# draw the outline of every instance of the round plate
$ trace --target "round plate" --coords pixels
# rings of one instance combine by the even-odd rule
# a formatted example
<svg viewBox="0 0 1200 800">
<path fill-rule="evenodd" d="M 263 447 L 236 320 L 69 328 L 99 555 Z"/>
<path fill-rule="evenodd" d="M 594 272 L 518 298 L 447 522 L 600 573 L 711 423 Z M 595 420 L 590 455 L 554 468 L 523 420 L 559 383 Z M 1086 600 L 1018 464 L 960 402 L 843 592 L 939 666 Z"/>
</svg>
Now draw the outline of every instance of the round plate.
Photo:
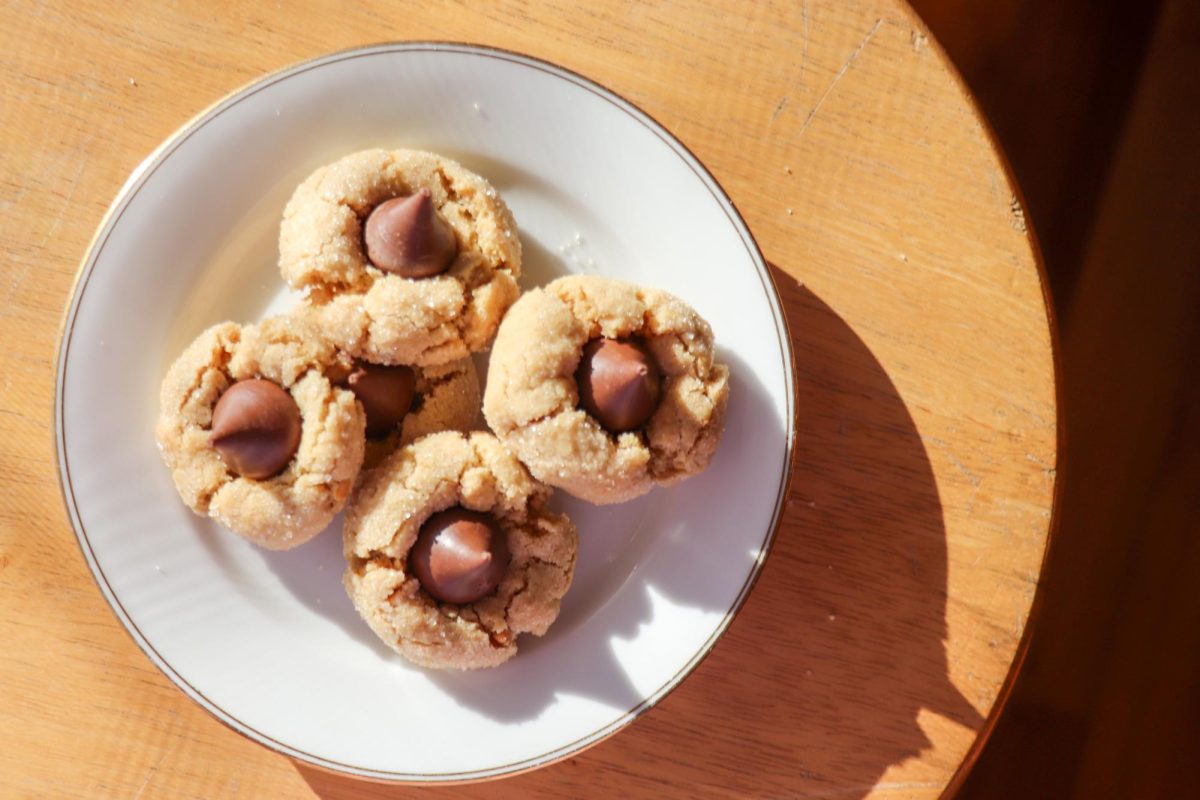
<svg viewBox="0 0 1200 800">
<path fill-rule="evenodd" d="M 63 493 L 84 556 L 117 616 L 153 662 L 186 693 L 225 723 L 264 745 L 315 765 L 375 779 L 425 782 L 474 780 L 530 769 L 574 753 L 618 730 L 674 688 L 713 646 L 746 597 L 768 551 L 781 511 L 792 451 L 794 392 L 788 335 L 771 278 L 748 229 L 711 174 L 661 126 L 612 92 L 563 69 L 526 57 L 479 47 L 444 44 L 395 44 L 337 53 L 274 74 L 228 97 L 180 130 L 134 172 L 112 206 L 83 264 L 65 323 L 58 364 L 55 429 Z M 179 499 L 152 439 L 159 383 L 170 361 L 205 327 L 226 319 L 250 321 L 294 303 L 275 269 L 278 222 L 291 191 L 313 169 L 348 152 L 373 146 L 426 148 L 454 157 L 492 182 L 509 203 L 519 224 L 527 262 L 522 281 L 527 289 L 569 272 L 604 274 L 656 286 L 679 295 L 708 319 L 733 377 L 726 431 L 715 460 L 704 474 L 622 506 L 596 507 L 561 496 L 557 501 L 579 526 L 580 548 L 576 576 L 557 622 L 544 638 L 522 637 L 518 656 L 497 670 L 440 674 L 413 667 L 387 649 L 357 616 L 341 586 L 340 533 L 333 529 L 290 553 L 264 552 L 188 511 Z"/>
</svg>

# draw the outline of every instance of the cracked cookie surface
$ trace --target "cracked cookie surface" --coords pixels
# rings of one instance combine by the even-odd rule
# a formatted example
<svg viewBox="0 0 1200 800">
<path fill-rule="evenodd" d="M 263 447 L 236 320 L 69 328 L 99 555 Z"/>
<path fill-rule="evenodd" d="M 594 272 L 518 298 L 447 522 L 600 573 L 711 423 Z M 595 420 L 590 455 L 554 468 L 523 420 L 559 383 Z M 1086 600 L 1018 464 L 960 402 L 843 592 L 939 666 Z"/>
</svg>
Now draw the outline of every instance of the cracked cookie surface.
<svg viewBox="0 0 1200 800">
<path fill-rule="evenodd" d="M 543 635 L 558 616 L 560 602 L 572 580 L 577 550 L 576 528 L 566 516 L 546 509 L 552 490 L 533 479 L 525 468 L 491 434 L 446 432 L 429 435 L 397 451 L 363 477 L 346 512 L 343 545 L 348 566 L 344 576 L 345 587 L 358 612 L 384 642 L 413 662 L 426 667 L 467 669 L 497 666 L 516 654 L 518 634 Z M 456 506 L 491 514 L 505 535 L 511 562 L 494 593 L 464 606 L 439 602 L 426 593 L 407 569 L 407 557 L 424 522 L 436 512 Z"/>
<path fill-rule="evenodd" d="M 596 504 L 623 502 L 649 492 L 655 485 L 670 485 L 707 468 L 720 440 L 728 397 L 729 369 L 715 360 L 712 328 L 688 305 L 666 292 L 614 279 L 591 276 L 567 276 L 528 293 L 513 305 L 501 326 L 491 353 L 483 409 L 488 425 L 538 479 Z M 662 372 L 662 396 L 652 416 L 640 430 L 613 434 L 581 408 L 575 374 L 585 344 L 598 337 L 642 340 Z"/>
<path fill-rule="evenodd" d="M 324 373 L 335 357 L 334 348 L 303 323 L 283 316 L 244 326 L 229 322 L 212 326 L 191 343 L 168 370 L 161 387 L 156 439 L 182 500 L 197 514 L 209 516 L 244 538 L 268 549 L 287 549 L 303 543 L 322 531 L 346 502 L 364 457 L 364 420 L 362 409 L 349 390 L 333 386 Z M 302 427 L 299 446 L 288 465 L 276 476 L 261 480 L 240 477 L 230 470 L 210 444 L 213 409 L 221 394 L 232 384 L 248 378 L 266 378 L 287 390 L 300 409 Z"/>
<path fill-rule="evenodd" d="M 452 160 L 424 151 L 375 149 L 352 154 L 315 171 L 296 190 L 285 209 L 279 236 L 280 270 L 288 284 L 305 292 L 305 300 L 321 318 L 321 325 L 343 350 L 376 363 L 432 365 L 460 359 L 487 346 L 504 314 L 520 293 L 521 245 L 511 213 L 490 183 Z M 362 235 L 363 222 L 375 206 L 394 197 L 409 195 L 423 188 L 430 191 L 435 208 L 453 228 L 459 251 L 445 274 L 414 280 L 379 270 L 366 259 Z"/>
</svg>

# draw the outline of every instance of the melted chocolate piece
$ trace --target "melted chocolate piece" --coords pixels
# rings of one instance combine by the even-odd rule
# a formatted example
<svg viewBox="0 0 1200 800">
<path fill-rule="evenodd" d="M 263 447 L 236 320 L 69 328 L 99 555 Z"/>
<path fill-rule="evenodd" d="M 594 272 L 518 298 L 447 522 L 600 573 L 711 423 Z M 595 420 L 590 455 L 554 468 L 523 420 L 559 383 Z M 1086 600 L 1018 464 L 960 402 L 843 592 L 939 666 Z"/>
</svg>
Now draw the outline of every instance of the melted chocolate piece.
<svg viewBox="0 0 1200 800">
<path fill-rule="evenodd" d="M 449 268 L 457 252 L 457 241 L 450 225 L 435 209 L 428 189 L 421 189 L 415 194 L 385 201 L 371 211 L 364 226 L 364 243 L 367 256 L 372 264 L 383 271 L 414 279 L 435 276 Z"/>
<path fill-rule="evenodd" d="M 386 436 L 401 423 L 406 414 L 411 410 L 416 392 L 416 378 L 414 370 L 407 366 L 386 366 L 357 361 L 345 381 L 363 407 L 366 417 L 366 432 L 368 437 L 379 438 Z"/>
<path fill-rule="evenodd" d="M 642 344 L 632 340 L 619 340 L 600 338 L 591 341 L 584 347 L 581 360 L 576 372 L 576 381 L 582 406 L 608 430 L 615 433 L 630 431 L 641 427 L 652 416 L 658 405 L 661 394 L 661 371 L 651 355 Z"/>
<path fill-rule="evenodd" d="M 491 516 L 459 507 L 455 507 L 432 515 L 424 524 L 408 556 L 409 571 L 418 579 L 424 591 L 439 601 L 462 605 L 474 602 L 492 593 L 500 583 L 509 564 L 510 556 L 505 536 Z"/>
<path fill-rule="evenodd" d="M 210 442 L 227 466 L 240 476 L 255 479 L 269 478 L 282 471 L 291 460 L 299 446 L 302 425 L 300 410 L 291 395 L 274 382 L 262 379 L 247 379 L 233 384 L 220 397 L 213 410 Z"/>
</svg>

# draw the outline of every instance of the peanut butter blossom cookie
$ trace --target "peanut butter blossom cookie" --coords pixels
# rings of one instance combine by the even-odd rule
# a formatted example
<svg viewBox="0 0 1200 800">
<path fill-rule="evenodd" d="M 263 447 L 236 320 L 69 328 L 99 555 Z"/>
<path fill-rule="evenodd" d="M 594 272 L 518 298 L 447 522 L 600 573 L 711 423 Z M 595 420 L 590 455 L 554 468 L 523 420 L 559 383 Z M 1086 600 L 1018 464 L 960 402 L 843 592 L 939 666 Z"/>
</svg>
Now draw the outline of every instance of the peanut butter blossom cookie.
<svg viewBox="0 0 1200 800">
<path fill-rule="evenodd" d="M 466 431 L 475 427 L 480 407 L 480 387 L 474 362 L 469 358 L 435 366 L 379 365 L 361 360 L 341 361 L 329 372 L 337 385 L 349 388 L 363 407 L 366 423 L 366 443 L 364 467 L 374 466 L 395 449 L 429 433 L 451 430 Z"/>
<path fill-rule="evenodd" d="M 171 366 L 162 384 L 156 439 L 182 499 L 196 513 L 209 516 L 245 538 L 268 549 L 287 549 L 305 542 L 322 530 L 346 502 L 364 457 L 364 412 L 350 389 L 336 386 L 325 373 L 337 356 L 335 349 L 302 322 L 284 317 L 246 326 L 226 322 L 204 331 Z"/>
<path fill-rule="evenodd" d="M 411 150 L 370 150 L 352 154 L 317 170 L 298 187 L 285 209 L 279 240 L 281 274 L 290 286 L 305 291 L 305 300 L 320 317 L 322 327 L 345 352 L 378 364 L 436 365 L 463 358 L 486 346 L 518 292 L 522 250 L 512 215 L 492 185 L 454 161 L 431 153 Z"/>
<path fill-rule="evenodd" d="M 526 294 L 512 307 L 498 332 L 491 355 L 483 409 L 488 425 L 538 479 L 596 504 L 618 503 L 640 496 L 657 485 L 670 485 L 703 470 L 709 463 L 721 437 L 728 394 L 729 368 L 714 361 L 712 328 L 691 307 L 668 293 L 618 280 L 593 276 L 569 276 Z"/>
<path fill-rule="evenodd" d="M 427 434 L 447 430 L 467 431 L 475 427 L 479 416 L 481 394 L 477 371 L 472 359 L 466 358 L 442 364 L 423 367 L 403 364 L 385 365 L 354 358 L 340 349 L 326 373 L 335 384 L 351 390 L 363 409 L 365 417 L 366 448 L 364 466 L 373 466 L 398 447 Z M 291 316 L 307 324 L 315 331 L 320 331 L 318 315 L 303 306 L 291 312 Z"/>
<path fill-rule="evenodd" d="M 364 476 L 347 510 L 344 529 L 345 587 L 358 612 L 385 643 L 410 660 L 425 667 L 469 669 L 496 666 L 515 655 L 519 633 L 544 634 L 559 614 L 560 601 L 572 581 L 577 549 L 576 528 L 566 516 L 546 509 L 552 490 L 532 478 L 527 470 L 490 434 L 445 432 L 426 436 L 398 450 Z"/>
</svg>

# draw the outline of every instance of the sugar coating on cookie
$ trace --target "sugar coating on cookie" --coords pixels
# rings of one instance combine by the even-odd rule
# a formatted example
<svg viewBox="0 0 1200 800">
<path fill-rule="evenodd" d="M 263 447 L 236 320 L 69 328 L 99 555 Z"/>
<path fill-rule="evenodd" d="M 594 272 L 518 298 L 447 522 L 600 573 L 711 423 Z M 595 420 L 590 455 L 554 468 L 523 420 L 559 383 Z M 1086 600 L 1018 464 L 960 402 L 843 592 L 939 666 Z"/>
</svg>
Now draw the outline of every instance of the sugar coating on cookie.
<svg viewBox="0 0 1200 800">
<path fill-rule="evenodd" d="M 347 500 L 364 457 L 364 416 L 351 391 L 332 385 L 324 372 L 336 355 L 334 348 L 301 322 L 283 316 L 245 327 L 228 321 L 209 328 L 193 341 L 170 367 L 162 383 L 155 439 L 184 503 L 197 514 L 210 516 L 237 534 L 267 549 L 287 549 L 302 544 L 324 529 Z M 264 377 L 288 391 L 300 410 L 302 427 L 298 450 L 281 473 L 263 480 L 240 477 L 227 467 L 210 442 L 214 406 L 227 388 L 241 380 Z"/>
<path fill-rule="evenodd" d="M 722 432 L 729 387 L 729 368 L 714 361 L 712 328 L 690 306 L 666 292 L 610 278 L 570 275 L 526 294 L 511 308 L 499 330 L 491 353 L 483 409 L 488 425 L 540 480 L 596 504 L 619 503 L 644 494 L 657 485 L 669 485 L 704 470 L 715 452 Z M 642 341 L 662 372 L 661 400 L 650 418 L 640 430 L 614 434 L 581 408 L 575 375 L 585 344 L 600 337 Z"/>
<path fill-rule="evenodd" d="M 496 666 L 516 654 L 518 633 L 544 634 L 558 615 L 561 600 L 572 580 L 577 550 L 576 528 L 567 517 L 545 508 L 552 490 L 533 479 L 525 468 L 490 434 L 444 432 L 425 437 L 393 453 L 385 462 L 365 475 L 347 508 L 344 529 L 345 587 L 358 612 L 384 642 L 410 660 L 425 667 L 468 669 Z M 442 604 L 423 591 L 406 562 L 423 523 L 437 512 L 457 506 L 491 515 L 505 535 L 511 562 L 494 593 L 467 605 Z"/>
<path fill-rule="evenodd" d="M 451 159 L 423 151 L 375 149 L 354 153 L 315 171 L 297 188 L 285 209 L 279 236 L 280 270 L 288 284 L 305 292 L 306 301 L 320 314 L 322 325 L 342 349 L 380 364 L 441 364 L 464 357 L 487 346 L 507 308 L 517 299 L 522 250 L 512 214 L 493 187 L 485 180 Z M 428 278 L 406 278 L 377 269 L 366 257 L 362 228 L 372 209 L 387 200 L 416 193 L 427 188 L 438 213 L 449 223 L 457 241 L 457 254 L 445 273 Z"/>
</svg>

